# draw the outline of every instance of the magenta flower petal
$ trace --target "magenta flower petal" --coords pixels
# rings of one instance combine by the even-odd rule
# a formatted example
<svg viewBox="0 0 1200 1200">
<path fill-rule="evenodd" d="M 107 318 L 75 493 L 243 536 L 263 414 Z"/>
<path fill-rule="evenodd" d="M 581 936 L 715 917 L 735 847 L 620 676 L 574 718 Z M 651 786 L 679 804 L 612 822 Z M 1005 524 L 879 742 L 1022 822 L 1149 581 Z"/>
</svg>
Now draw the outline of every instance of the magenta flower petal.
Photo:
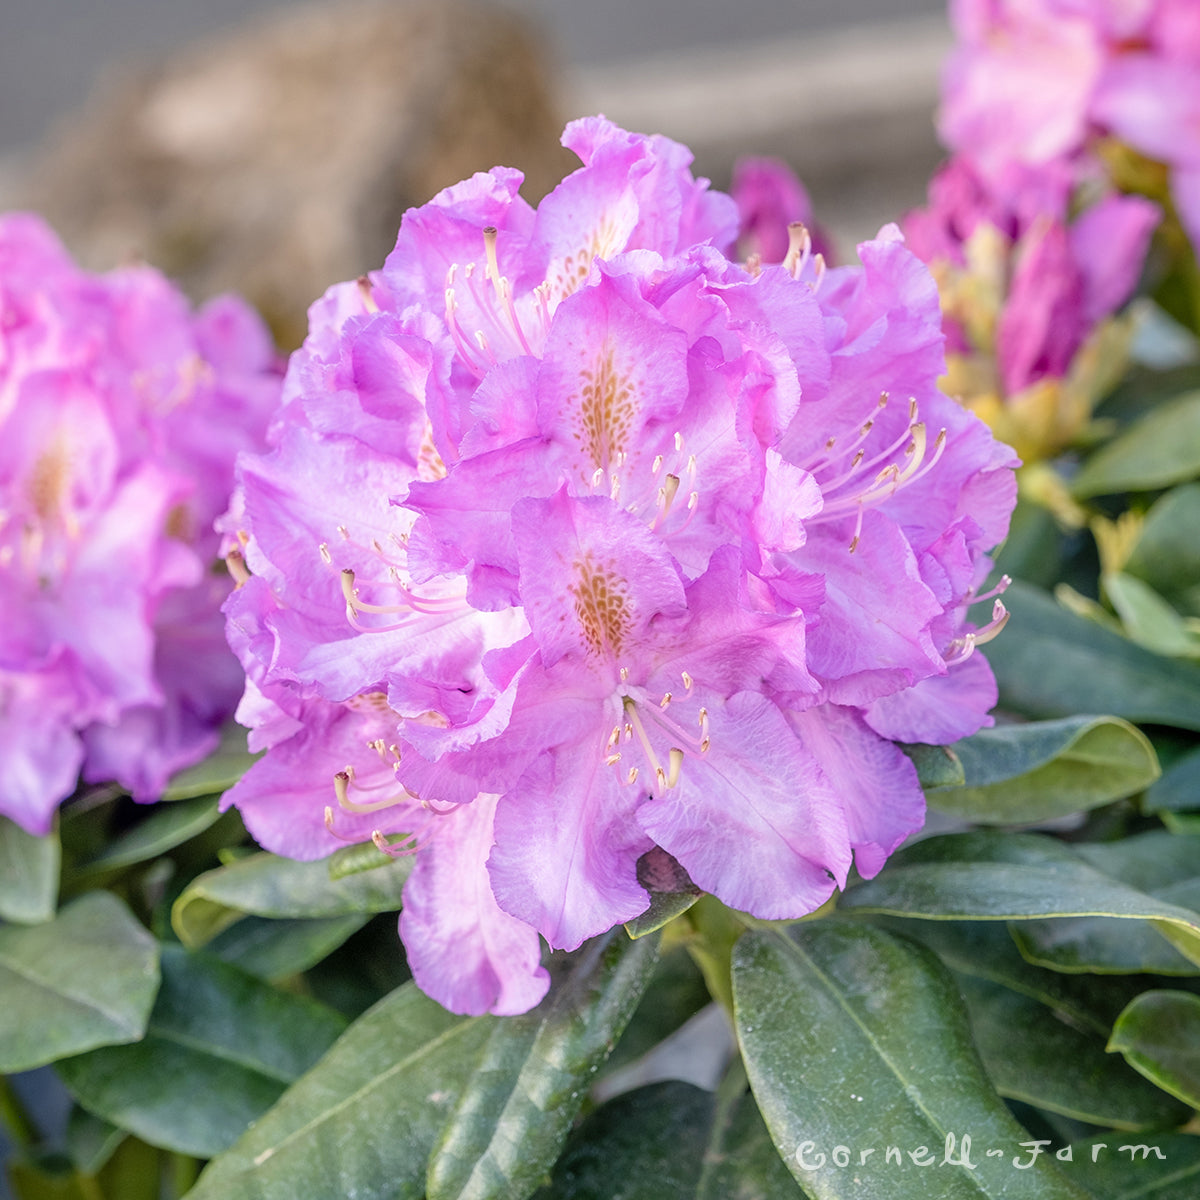
<svg viewBox="0 0 1200 1200">
<path fill-rule="evenodd" d="M 618 776 L 604 765 L 607 730 L 600 728 L 589 738 L 540 758 L 513 790 L 501 799 L 495 815 L 495 846 L 487 863 L 492 887 L 498 906 L 540 932 L 552 947 L 573 950 L 587 939 L 640 914 L 649 905 L 649 896 L 636 880 L 636 861 L 652 844 L 635 819 L 638 790 L 622 786 Z"/>
<path fill-rule="evenodd" d="M 920 829 L 925 819 L 925 799 L 912 763 L 893 743 L 873 734 L 855 710 L 831 705 L 822 705 L 811 710 L 790 713 L 790 721 L 807 750 L 814 758 L 843 808 L 850 842 L 854 848 L 856 869 L 863 878 L 872 878 L 904 839 Z"/>
<path fill-rule="evenodd" d="M 535 1006 L 547 992 L 550 979 L 540 960 L 540 942 L 533 928 L 497 907 L 485 865 L 492 848 L 496 796 L 482 796 L 444 815 L 428 847 L 418 855 L 413 872 L 405 886 L 400 931 L 415 980 L 422 990 L 453 1012 L 476 1015 L 486 1012 L 502 1015 L 520 1014 Z"/>
<path fill-rule="evenodd" d="M 799 917 L 820 906 L 844 880 L 851 860 L 848 833 L 841 805 L 823 777 L 817 763 L 793 734 L 782 713 L 765 697 L 743 692 L 710 707 L 713 746 L 704 758 L 685 761 L 677 788 L 643 802 L 636 816 L 646 834 L 680 861 L 696 884 L 733 907 L 769 919 Z"/>
</svg>

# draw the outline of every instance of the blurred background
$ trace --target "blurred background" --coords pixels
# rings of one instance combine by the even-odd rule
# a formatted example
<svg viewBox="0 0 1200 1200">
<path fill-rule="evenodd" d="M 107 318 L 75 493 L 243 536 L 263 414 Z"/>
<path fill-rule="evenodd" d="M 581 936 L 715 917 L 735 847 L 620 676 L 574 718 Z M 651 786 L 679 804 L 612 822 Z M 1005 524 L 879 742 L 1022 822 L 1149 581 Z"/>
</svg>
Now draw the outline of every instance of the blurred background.
<svg viewBox="0 0 1200 1200">
<path fill-rule="evenodd" d="M 534 202 L 575 162 L 556 143 L 566 118 L 601 111 L 627 128 L 670 135 L 694 149 L 697 171 L 725 188 L 737 155 L 772 154 L 790 161 L 812 193 L 818 218 L 842 252 L 918 201 L 939 154 L 932 125 L 939 63 L 950 41 L 942 0 L 321 0 L 38 0 L 0 0 L 0 206 L 35 208 L 47 216 L 83 263 L 99 270 L 140 256 L 169 272 L 198 300 L 227 288 L 241 291 L 263 310 L 285 348 L 303 337 L 305 306 L 329 284 L 378 265 L 391 247 L 402 211 L 473 171 L 503 163 L 523 169 Z"/>
</svg>

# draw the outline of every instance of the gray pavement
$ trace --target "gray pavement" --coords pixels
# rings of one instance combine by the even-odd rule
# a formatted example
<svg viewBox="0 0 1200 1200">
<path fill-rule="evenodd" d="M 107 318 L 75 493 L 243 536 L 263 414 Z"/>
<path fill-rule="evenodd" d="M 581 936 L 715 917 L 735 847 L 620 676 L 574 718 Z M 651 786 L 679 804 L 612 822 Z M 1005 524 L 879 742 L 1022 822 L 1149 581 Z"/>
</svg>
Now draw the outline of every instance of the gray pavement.
<svg viewBox="0 0 1200 1200">
<path fill-rule="evenodd" d="M 30 145 L 46 131 L 54 119 L 84 101 L 98 76 L 122 62 L 142 59 L 176 48 L 193 38 L 222 31 L 278 5 L 280 0 L 0 0 L 0 156 Z M 752 43 L 944 11 L 944 0 L 509 0 L 510 4 L 538 18 L 567 68 L 591 68 L 629 58 Z"/>
</svg>

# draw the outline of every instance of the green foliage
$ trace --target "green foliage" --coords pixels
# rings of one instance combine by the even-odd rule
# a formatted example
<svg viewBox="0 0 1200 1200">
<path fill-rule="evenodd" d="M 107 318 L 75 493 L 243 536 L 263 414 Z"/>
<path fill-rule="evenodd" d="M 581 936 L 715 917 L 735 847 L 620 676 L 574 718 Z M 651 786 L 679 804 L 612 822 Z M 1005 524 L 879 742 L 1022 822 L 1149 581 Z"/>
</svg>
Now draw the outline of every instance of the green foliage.
<svg viewBox="0 0 1200 1200">
<path fill-rule="evenodd" d="M 60 849 L 58 835 L 54 833 L 41 837 L 34 837 L 6 817 L 0 816 L 0 920 L 29 924 L 50 920 L 54 915 L 59 883 Z"/>
<path fill-rule="evenodd" d="M 531 1013 L 496 1023 L 473 1074 L 438 1142 L 428 1167 L 427 1200 L 524 1200 L 552 1168 L 573 1121 L 585 1099 L 587 1086 L 625 1028 L 652 974 L 657 958 L 657 938 L 645 937 L 634 941 L 620 931 L 590 947 L 567 981 Z"/>
<path fill-rule="evenodd" d="M 115 895 L 99 892 L 88 894 L 65 907 L 54 920 L 36 926 L 0 928 L 0 987 L 5 1001 L 0 1007 L 0 1071 L 22 1071 L 95 1047 L 136 1041 L 143 1035 L 159 981 L 158 946 Z"/>
<path fill-rule="evenodd" d="M 303 1195 L 354 1196 L 358 1200 L 416 1200 L 424 1195 L 426 1162 L 442 1127 L 471 1076 L 496 1020 L 455 1018 L 408 983 L 384 999 L 350 1027 L 309 1073 L 288 1089 L 274 1107 L 244 1133 L 230 1149 L 213 1159 L 190 1194 L 190 1200 L 290 1200 Z"/>
<path fill-rule="evenodd" d="M 277 990 L 227 964 L 174 947 L 163 948 L 162 985 L 143 1038 L 132 1045 L 99 1049 L 58 1063 L 58 1072 L 82 1106 L 153 1145 L 200 1157 L 210 1157 L 231 1145 L 247 1124 L 266 1112 L 292 1082 L 317 1061 L 346 1025 L 338 1015 L 312 1001 Z"/>
<path fill-rule="evenodd" d="M 991 1087 L 973 1045 L 970 1026 L 954 981 L 929 950 L 869 926 L 828 921 L 746 934 L 734 952 L 733 977 L 738 1036 L 752 1088 L 773 1139 L 795 1177 L 815 1200 L 836 1200 L 854 1193 L 900 1200 L 950 1200 L 1013 1196 L 1013 1160 L 1026 1136 Z M 1082 1200 L 1085 1195 L 1040 1157 L 1021 1179 L 1021 1196 L 1034 1200 Z M 899 1161 L 888 1161 L 888 1146 L 897 1147 Z M 1004 1149 L 1003 1158 L 987 1157 L 987 1150 Z M 954 1161 L 966 1154 L 974 1169 Z"/>
<path fill-rule="evenodd" d="M 1096 807 L 1138 792 L 1152 784 L 1161 772 L 1152 746 L 1144 734 L 1130 723 L 1116 718 L 1077 716 L 1048 721 L 996 726 L 955 744 L 954 751 L 964 772 L 964 786 L 928 790 L 930 804 L 939 810 L 986 824 L 1040 822 Z"/>
</svg>

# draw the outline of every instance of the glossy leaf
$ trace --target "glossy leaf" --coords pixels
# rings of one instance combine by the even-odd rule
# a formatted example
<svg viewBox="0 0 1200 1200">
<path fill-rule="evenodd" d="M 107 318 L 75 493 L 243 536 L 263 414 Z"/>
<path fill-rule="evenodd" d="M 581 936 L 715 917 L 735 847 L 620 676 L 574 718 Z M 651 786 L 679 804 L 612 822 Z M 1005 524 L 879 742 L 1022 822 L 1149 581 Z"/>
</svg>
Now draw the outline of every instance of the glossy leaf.
<svg viewBox="0 0 1200 1200">
<path fill-rule="evenodd" d="M 1175 949 L 1154 924 L 1102 918 L 1085 917 L 1051 921 L 1029 920 L 1013 926 L 1012 935 L 1021 952 L 1031 963 L 1062 972 L 1117 974 L 1149 973 L 1173 976 L 1200 976 L 1200 967 Z"/>
<path fill-rule="evenodd" d="M 1200 477 L 1200 391 L 1192 391 L 1159 404 L 1106 445 L 1090 456 L 1072 483 L 1072 492 L 1079 498 L 1161 488 Z"/>
<path fill-rule="evenodd" d="M 1134 1072 L 1120 1059 L 1106 1053 L 1104 1037 L 1077 1029 L 1057 1018 L 1041 1004 L 1004 987 L 963 976 L 958 979 L 968 1005 L 975 1042 L 992 1081 L 1001 1094 L 1090 1124 L 1125 1129 L 1139 1129 L 1181 1125 L 1190 1111 Z"/>
<path fill-rule="evenodd" d="M 525 1200 L 555 1162 L 594 1075 L 620 1037 L 652 976 L 658 955 L 657 937 L 632 940 L 621 930 L 587 947 L 567 982 L 553 989 L 537 1010 L 496 1023 L 472 1079 L 462 1094 L 431 1158 L 427 1178 L 427 1200 Z"/>
<path fill-rule="evenodd" d="M 664 952 L 641 1000 L 622 1036 L 598 1076 L 597 1083 L 602 1089 L 609 1076 L 634 1063 L 683 1027 L 692 1017 L 710 1005 L 712 1000 L 700 969 L 682 944 Z"/>
<path fill-rule="evenodd" d="M 1200 1137 L 1175 1133 L 1139 1134 L 1131 1137 L 1106 1133 L 1069 1145 L 1070 1159 L 1061 1163 L 1061 1170 L 1088 1189 L 1097 1200 L 1194 1200 L 1200 1192 Z"/>
<path fill-rule="evenodd" d="M 1016 823 L 1042 821 L 1098 806 L 1143 790 L 1160 775 L 1153 747 L 1143 733 L 1126 721 L 1114 718 L 1079 716 L 1035 723 L 1004 725 L 982 731 L 956 744 L 955 752 L 962 764 L 966 786 L 929 792 L 929 804 L 942 811 L 983 823 Z"/>
<path fill-rule="evenodd" d="M 342 916 L 314 919 L 245 917 L 220 933 L 204 947 L 207 952 L 259 978 L 270 981 L 279 980 L 306 970 L 323 960 L 363 926 L 370 917 L 365 914 L 350 914 Z"/>
<path fill-rule="evenodd" d="M 229 722 L 222 728 L 218 748 L 207 758 L 175 775 L 170 781 L 162 799 L 168 801 L 175 801 L 220 794 L 232 787 L 261 755 L 249 753 L 247 746 L 247 730 L 234 722 Z"/>
<path fill-rule="evenodd" d="M 0 920 L 32 924 L 50 920 L 54 915 L 59 886 L 60 848 L 57 832 L 37 838 L 6 817 L 0 816 Z"/>
<path fill-rule="evenodd" d="M 411 857 L 396 858 L 383 867 L 332 880 L 326 861 L 299 862 L 260 852 L 196 877 L 175 903 L 171 923 L 183 943 L 192 947 L 203 944 L 247 913 L 266 917 L 319 918 L 399 910 L 402 890 L 412 866 Z"/>
<path fill-rule="evenodd" d="M 1029 921 L 1013 933 L 1027 957 L 1060 970 L 1143 971 L 1176 975 L 1200 975 L 1200 940 L 1193 929 L 1155 919 L 1147 925 L 1096 918 L 1083 918 L 1071 921 L 1051 922 Z M 1200 914 L 1200 838 L 1193 834 L 1174 834 L 1160 829 L 1108 843 L 1079 843 L 1074 848 L 1079 857 L 1105 874 L 1132 887 L 1166 905 Z"/>
<path fill-rule="evenodd" d="M 998 984 L 1050 1009 L 1073 1027 L 1106 1039 L 1120 1011 L 1148 985 L 1142 977 L 1079 975 L 1038 967 L 1022 955 L 1011 933 L 1027 928 L 1029 923 L 1013 926 L 995 922 L 937 921 L 904 922 L 883 917 L 884 925 L 929 946 L 955 973 Z"/>
<path fill-rule="evenodd" d="M 1063 1179 L 1043 1156 L 1018 1174 L 1011 1161 L 1024 1159 L 1020 1144 L 1028 1138 L 993 1090 L 974 1049 L 968 1019 L 951 976 L 927 949 L 868 925 L 830 920 L 747 933 L 734 950 L 733 978 L 738 1034 L 753 1090 L 777 1148 L 800 1183 L 815 1200 L 840 1200 L 851 1195 L 899 1200 L 977 1200 L 1020 1196 L 1025 1200 L 1085 1200 L 1084 1192 Z M 889 1158 L 889 1146 L 898 1149 L 899 1162 Z"/>
<path fill-rule="evenodd" d="M 1129 1064 L 1156 1084 L 1193 1108 L 1200 1108 L 1200 997 L 1188 991 L 1151 990 L 1138 997 L 1122 1012 L 1113 1029 L 1108 1048 L 1122 1053 Z"/>
<path fill-rule="evenodd" d="M 23 1071 L 94 1047 L 131 1042 L 142 1037 L 159 982 L 157 943 L 115 895 L 103 892 L 87 894 L 64 907 L 54 920 L 37 926 L 0 928 L 0 1043 L 0 1071 Z"/>
<path fill-rule="evenodd" d="M 207 1158 L 226 1148 L 323 1054 L 346 1026 L 336 1013 L 307 999 L 279 991 L 222 962 L 169 945 L 162 950 L 163 981 L 143 1040 L 131 1046 L 105 1048 L 58 1063 L 59 1074 L 70 1091 L 84 1107 L 158 1147 Z"/>
<path fill-rule="evenodd" d="M 1063 608 L 1042 591 L 1017 581 L 1007 590 L 1004 601 L 1012 614 L 1003 635 L 988 645 L 986 654 L 1000 685 L 1001 706 L 1039 719 L 1101 711 L 1137 723 L 1153 723 L 1200 730 L 1200 667 L 1188 662 L 1164 658 Z"/>
<path fill-rule="evenodd" d="M 314 1069 L 301 1079 L 229 1150 L 211 1161 L 187 1200 L 293 1200 L 297 1196 L 350 1197 L 360 1200 L 417 1200 L 424 1195 L 426 1160 L 496 1021 L 491 1018 L 455 1018 L 408 983 L 379 1002 L 351 1026 Z"/>
<path fill-rule="evenodd" d="M 1154 922 L 1163 932 L 1177 931 L 1183 938 L 1176 943 L 1186 954 L 1194 938 L 1200 936 L 1200 914 L 1143 892 L 1099 871 L 1067 845 L 1038 835 L 977 832 L 932 838 L 917 843 L 896 855 L 879 877 L 849 889 L 839 902 L 842 907 L 927 919 L 1028 920 L 1056 917 L 1103 917 Z"/>
<path fill-rule="evenodd" d="M 175 804 L 159 806 L 130 830 L 111 842 L 101 854 L 87 863 L 85 868 L 88 873 L 120 869 L 159 857 L 210 828 L 220 817 L 217 799 L 208 797 L 201 797 Z"/>
<path fill-rule="evenodd" d="M 731 1200 L 803 1200 L 803 1194 L 775 1150 L 751 1095 L 744 1090 L 727 1100 L 683 1082 L 673 1081 L 649 1085 L 618 1097 L 591 1114 L 571 1140 L 554 1173 L 552 1183 L 537 1194 L 536 1200 Z"/>
</svg>

